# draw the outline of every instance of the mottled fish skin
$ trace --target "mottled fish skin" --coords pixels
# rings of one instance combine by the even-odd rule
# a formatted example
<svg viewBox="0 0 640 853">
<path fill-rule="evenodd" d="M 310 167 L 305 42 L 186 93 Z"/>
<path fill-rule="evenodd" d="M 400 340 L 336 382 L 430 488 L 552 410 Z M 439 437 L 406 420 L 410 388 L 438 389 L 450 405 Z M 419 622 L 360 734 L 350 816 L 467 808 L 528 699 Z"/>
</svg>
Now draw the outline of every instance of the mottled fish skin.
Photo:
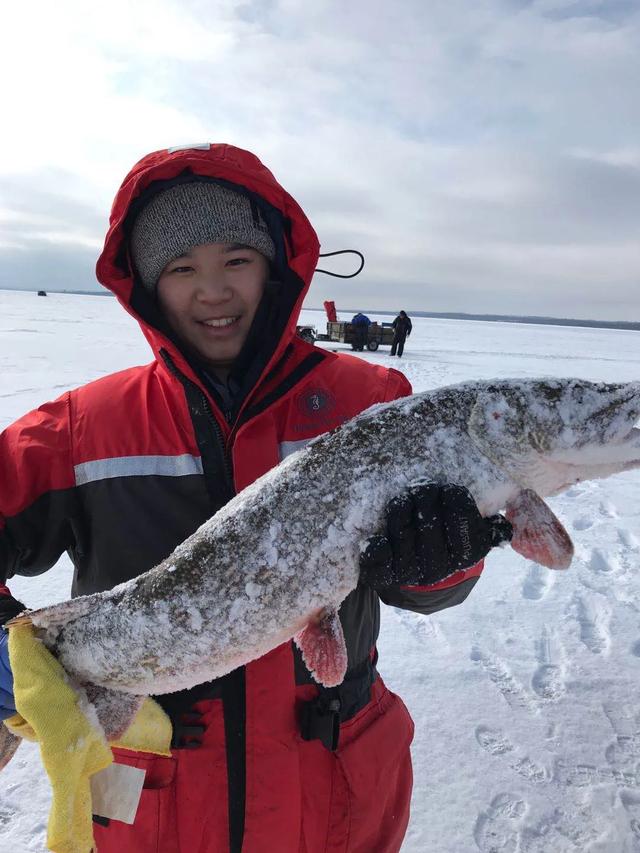
<svg viewBox="0 0 640 853">
<path fill-rule="evenodd" d="M 335 431 L 318 438 L 243 491 L 181 545 L 159 566 L 116 589 L 31 613 L 32 622 L 68 672 L 80 681 L 135 694 L 158 694 L 183 689 L 220 676 L 288 641 L 317 615 L 335 610 L 357 583 L 360 546 L 380 528 L 387 502 L 416 482 L 453 482 L 468 486 L 484 515 L 500 511 L 525 488 L 545 497 L 578 481 L 640 466 L 640 431 L 632 429 L 640 414 L 640 383 L 605 385 L 576 380 L 547 379 L 465 383 L 375 406 Z"/>
</svg>

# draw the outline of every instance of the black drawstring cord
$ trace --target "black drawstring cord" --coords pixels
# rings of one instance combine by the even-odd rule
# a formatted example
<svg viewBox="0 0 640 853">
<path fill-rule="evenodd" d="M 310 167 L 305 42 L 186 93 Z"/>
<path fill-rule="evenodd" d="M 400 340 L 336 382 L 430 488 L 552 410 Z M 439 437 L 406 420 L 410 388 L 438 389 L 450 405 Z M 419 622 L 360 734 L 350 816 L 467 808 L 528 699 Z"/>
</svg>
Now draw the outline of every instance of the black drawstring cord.
<svg viewBox="0 0 640 853">
<path fill-rule="evenodd" d="M 328 257 L 343 254 L 356 254 L 360 259 L 360 266 L 354 273 L 347 275 L 341 274 L 318 268 L 316 268 L 315 272 L 322 273 L 332 276 L 346 279 L 356 277 L 362 270 L 365 263 L 364 255 L 357 250 L 353 250 L 342 250 L 320 254 L 319 257 Z"/>
</svg>

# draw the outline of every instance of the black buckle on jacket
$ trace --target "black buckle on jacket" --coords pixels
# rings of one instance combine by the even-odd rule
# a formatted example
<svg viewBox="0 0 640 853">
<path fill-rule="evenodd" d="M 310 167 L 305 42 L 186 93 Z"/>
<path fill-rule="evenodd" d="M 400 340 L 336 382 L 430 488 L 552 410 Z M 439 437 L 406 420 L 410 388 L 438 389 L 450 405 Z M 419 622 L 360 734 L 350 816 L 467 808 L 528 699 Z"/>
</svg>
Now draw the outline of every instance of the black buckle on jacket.
<svg viewBox="0 0 640 853">
<path fill-rule="evenodd" d="M 223 679 L 219 679 L 215 681 L 202 684 L 190 689 L 170 694 L 165 694 L 154 697 L 171 720 L 173 731 L 171 746 L 174 749 L 194 749 L 200 747 L 202 743 L 202 736 L 207 727 L 199 722 L 203 715 L 193 707 L 198 701 L 209 699 L 222 699 Z"/>
<path fill-rule="evenodd" d="M 300 719 L 301 738 L 306 741 L 319 739 L 325 747 L 331 751 L 335 751 L 339 745 L 340 725 L 353 717 L 369 703 L 371 698 L 371 688 L 377 677 L 375 665 L 377 654 L 372 659 L 368 658 L 348 672 L 346 678 L 338 687 L 326 688 L 318 685 L 319 695 L 314 699 L 302 705 Z"/>
<path fill-rule="evenodd" d="M 173 721 L 173 733 L 171 745 L 173 749 L 194 749 L 199 748 L 202 744 L 202 736 L 207 727 L 203 724 L 198 723 L 191 718 L 199 718 L 203 715 L 196 711 L 192 710 L 188 712 L 189 720 L 185 721 L 186 714 L 181 719 Z"/>
<path fill-rule="evenodd" d="M 206 728 L 204 725 L 196 725 L 179 723 L 174 726 L 171 747 L 175 749 L 194 749 L 199 748 L 202 744 L 201 738 Z"/>
<path fill-rule="evenodd" d="M 303 740 L 307 741 L 319 739 L 324 746 L 331 751 L 335 751 L 338 747 L 340 731 L 340 712 L 342 703 L 338 696 L 328 697 L 322 694 L 315 699 L 302 705 L 301 734 Z"/>
</svg>

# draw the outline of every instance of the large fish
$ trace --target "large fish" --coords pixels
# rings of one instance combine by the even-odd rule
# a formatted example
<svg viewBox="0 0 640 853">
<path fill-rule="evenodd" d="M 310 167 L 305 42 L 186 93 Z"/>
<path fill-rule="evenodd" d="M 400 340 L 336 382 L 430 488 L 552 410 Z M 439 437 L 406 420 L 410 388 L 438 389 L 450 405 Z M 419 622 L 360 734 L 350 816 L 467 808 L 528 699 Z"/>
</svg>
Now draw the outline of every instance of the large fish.
<svg viewBox="0 0 640 853">
<path fill-rule="evenodd" d="M 562 491 L 578 481 L 599 478 L 640 466 L 640 383 L 596 384 L 578 380 L 543 379 L 471 382 L 419 394 L 387 404 L 376 405 L 339 428 L 316 439 L 240 493 L 154 569 L 110 591 L 76 599 L 20 616 L 14 622 L 29 620 L 69 674 L 86 688 L 109 737 L 120 732 L 137 708 L 142 695 L 172 692 L 218 677 L 294 638 L 316 680 L 328 686 L 340 683 L 346 668 L 346 652 L 337 610 L 358 581 L 359 553 L 366 540 L 381 529 L 386 503 L 413 484 L 426 481 L 459 483 L 469 488 L 484 516 L 504 510 L 515 529 L 511 545 L 518 552 L 553 569 L 567 568 L 572 559 L 572 540 L 542 498 Z"/>
</svg>

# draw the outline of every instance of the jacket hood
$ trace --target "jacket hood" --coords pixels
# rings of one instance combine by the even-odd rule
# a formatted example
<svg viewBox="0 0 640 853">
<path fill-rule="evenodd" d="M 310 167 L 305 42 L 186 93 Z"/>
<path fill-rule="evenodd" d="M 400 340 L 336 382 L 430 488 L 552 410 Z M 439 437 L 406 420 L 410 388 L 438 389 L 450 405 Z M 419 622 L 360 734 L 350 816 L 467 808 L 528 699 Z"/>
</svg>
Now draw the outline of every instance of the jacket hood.
<svg viewBox="0 0 640 853">
<path fill-rule="evenodd" d="M 276 233 L 278 272 L 285 294 L 277 329 L 278 339 L 263 373 L 279 359 L 294 336 L 298 316 L 317 264 L 319 249 L 318 238 L 308 219 L 296 201 L 281 187 L 272 174 L 252 152 L 225 144 L 206 143 L 202 145 L 153 152 L 141 159 L 126 176 L 114 199 L 104 246 L 96 267 L 97 277 L 101 284 L 113 292 L 125 309 L 137 319 L 157 358 L 161 349 L 168 351 L 181 370 L 193 378 L 193 371 L 176 345 L 164 331 L 156 302 L 137 282 L 128 254 L 128 228 L 142 197 L 154 192 L 152 185 L 162 181 L 161 186 L 191 178 L 219 181 L 239 188 L 254 199 Z"/>
</svg>

